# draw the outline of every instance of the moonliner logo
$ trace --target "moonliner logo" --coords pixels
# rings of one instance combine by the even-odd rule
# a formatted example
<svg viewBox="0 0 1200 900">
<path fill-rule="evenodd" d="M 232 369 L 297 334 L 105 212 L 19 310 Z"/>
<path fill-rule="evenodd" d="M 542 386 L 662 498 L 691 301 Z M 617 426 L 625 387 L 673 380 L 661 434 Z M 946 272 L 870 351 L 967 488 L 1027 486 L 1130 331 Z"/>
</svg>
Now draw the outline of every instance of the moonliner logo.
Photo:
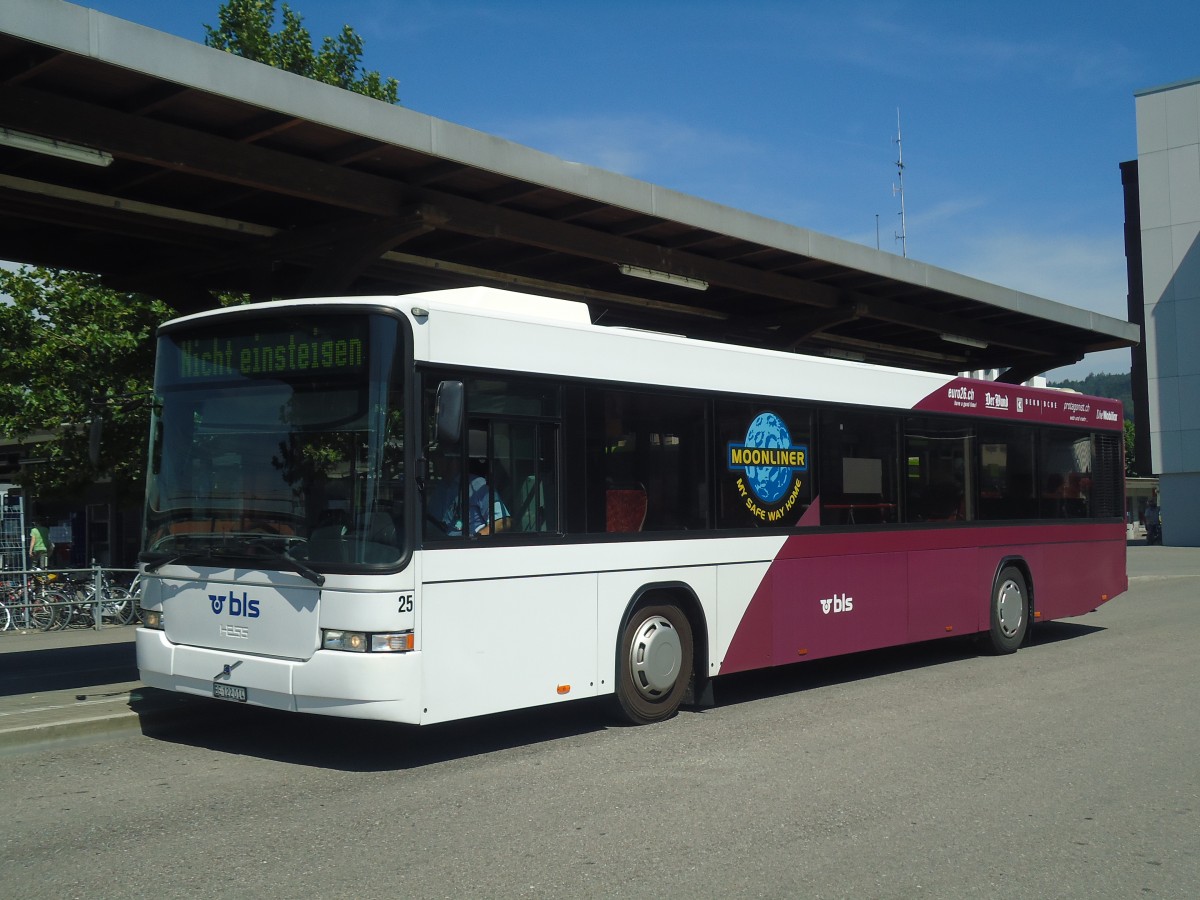
<svg viewBox="0 0 1200 900">
<path fill-rule="evenodd" d="M 729 443 L 727 450 L 727 466 L 729 470 L 743 473 L 736 481 L 738 491 L 748 511 L 762 521 L 779 522 L 796 504 L 801 492 L 802 481 L 798 474 L 808 470 L 808 445 L 793 444 L 786 423 L 778 414 L 767 411 L 761 413 L 749 424 L 744 443 Z"/>
</svg>

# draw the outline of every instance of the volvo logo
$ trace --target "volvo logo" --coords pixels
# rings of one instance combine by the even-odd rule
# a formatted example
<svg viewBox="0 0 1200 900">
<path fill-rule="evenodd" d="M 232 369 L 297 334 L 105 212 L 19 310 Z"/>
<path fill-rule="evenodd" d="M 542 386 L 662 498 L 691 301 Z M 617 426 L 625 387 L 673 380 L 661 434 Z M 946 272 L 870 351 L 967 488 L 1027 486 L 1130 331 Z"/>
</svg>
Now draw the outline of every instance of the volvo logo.
<svg viewBox="0 0 1200 900">
<path fill-rule="evenodd" d="M 242 661 L 240 660 L 230 664 L 225 664 L 222 671 L 215 676 L 214 679 L 224 678 L 228 678 L 231 676 L 233 669 L 240 665 Z"/>
</svg>

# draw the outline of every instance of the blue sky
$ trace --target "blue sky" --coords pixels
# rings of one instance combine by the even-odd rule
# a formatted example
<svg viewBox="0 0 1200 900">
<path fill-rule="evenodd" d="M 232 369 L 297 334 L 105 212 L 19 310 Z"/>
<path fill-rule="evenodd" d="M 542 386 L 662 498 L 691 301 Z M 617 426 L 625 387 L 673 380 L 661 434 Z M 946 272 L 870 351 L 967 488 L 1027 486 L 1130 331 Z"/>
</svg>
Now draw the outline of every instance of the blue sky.
<svg viewBox="0 0 1200 900">
<path fill-rule="evenodd" d="M 1124 319 L 1126 289 L 1120 161 L 1136 158 L 1135 90 L 1200 77 L 1200 4 L 1192 0 L 1157 2 L 880 2 L 586 2 L 519 0 L 491 3 L 366 0 L 294 0 L 315 41 L 349 23 L 366 41 L 366 67 L 398 79 L 403 106 L 559 155 L 868 246 L 879 246 L 898 253 L 899 200 L 895 195 L 897 109 L 901 116 L 908 255 L 923 262 Z M 83 5 L 202 42 L 204 23 L 216 24 L 218 0 L 97 0 Z M 1093 355 L 1057 375 L 1128 370 L 1128 352 Z"/>
</svg>

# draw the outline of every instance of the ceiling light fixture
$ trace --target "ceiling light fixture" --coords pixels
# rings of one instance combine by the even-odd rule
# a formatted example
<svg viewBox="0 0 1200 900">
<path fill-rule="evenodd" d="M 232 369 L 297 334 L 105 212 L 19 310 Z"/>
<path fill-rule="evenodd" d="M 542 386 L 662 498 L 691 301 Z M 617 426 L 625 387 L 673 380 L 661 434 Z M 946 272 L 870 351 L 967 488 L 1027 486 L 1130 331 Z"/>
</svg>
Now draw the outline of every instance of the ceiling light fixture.
<svg viewBox="0 0 1200 900">
<path fill-rule="evenodd" d="M 985 349 L 989 346 L 987 342 L 972 338 L 943 332 L 940 336 L 942 340 L 952 343 L 974 348 Z"/>
<path fill-rule="evenodd" d="M 113 157 L 110 153 L 85 146 L 59 141 L 54 139 L 0 127 L 0 145 L 33 152 L 97 166 L 105 167 L 113 163 Z"/>
<path fill-rule="evenodd" d="M 625 275 L 702 291 L 708 289 L 709 283 L 703 280 L 642 267 L 624 264 L 618 264 L 619 271 Z"/>
</svg>

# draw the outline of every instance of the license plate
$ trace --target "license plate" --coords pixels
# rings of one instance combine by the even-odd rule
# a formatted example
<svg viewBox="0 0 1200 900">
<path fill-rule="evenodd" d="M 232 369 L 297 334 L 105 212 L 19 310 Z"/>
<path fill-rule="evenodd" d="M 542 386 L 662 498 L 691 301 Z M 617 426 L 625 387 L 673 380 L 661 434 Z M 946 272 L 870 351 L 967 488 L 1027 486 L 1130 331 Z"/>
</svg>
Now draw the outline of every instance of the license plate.
<svg viewBox="0 0 1200 900">
<path fill-rule="evenodd" d="M 247 691 L 245 687 L 219 682 L 213 682 L 213 697 L 220 699 L 224 699 L 239 702 L 247 702 Z"/>
</svg>

